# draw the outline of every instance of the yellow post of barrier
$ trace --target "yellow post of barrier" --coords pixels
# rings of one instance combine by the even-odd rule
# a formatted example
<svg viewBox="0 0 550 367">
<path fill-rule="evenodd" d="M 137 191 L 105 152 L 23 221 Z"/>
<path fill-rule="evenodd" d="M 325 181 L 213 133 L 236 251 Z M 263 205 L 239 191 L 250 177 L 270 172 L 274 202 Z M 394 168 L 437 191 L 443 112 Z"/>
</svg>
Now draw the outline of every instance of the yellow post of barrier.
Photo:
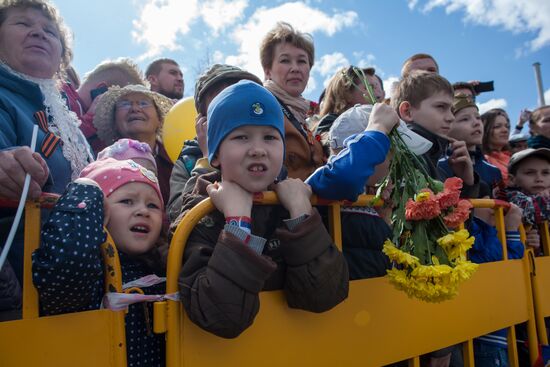
<svg viewBox="0 0 550 367">
<path fill-rule="evenodd" d="M 474 367 L 475 365 L 474 358 L 474 354 L 473 341 L 474 340 L 470 339 L 463 343 L 462 342 L 463 350 L 463 359 L 464 367 Z"/>
<path fill-rule="evenodd" d="M 329 207 L 329 230 L 332 236 L 334 242 L 337 247 L 342 251 L 342 237 L 341 214 L 341 206 L 338 204 L 334 204 Z"/>
<path fill-rule="evenodd" d="M 524 256 L 524 270 L 526 286 L 528 296 L 526 301 L 528 314 L 527 327 L 528 346 L 531 365 L 533 366 L 538 357 L 538 343 L 539 345 L 535 321 L 535 314 L 534 297 L 532 283 L 532 276 L 535 274 L 534 263 L 531 259 L 534 259 L 534 253 L 532 249 L 527 249 Z"/>
<path fill-rule="evenodd" d="M 24 241 L 24 259 L 23 290 L 23 300 L 22 313 L 23 319 L 27 319 L 38 318 L 39 314 L 38 303 L 38 294 L 34 286 L 32 278 L 32 252 L 39 247 L 40 241 L 40 232 L 41 222 L 40 203 L 36 201 L 32 202 L 27 202 L 25 206 L 25 218 Z"/>
<path fill-rule="evenodd" d="M 542 250 L 544 255 L 546 256 L 550 256 L 550 233 L 548 223 L 548 221 L 544 221 L 540 226 L 539 224 L 539 235 L 541 239 Z"/>
</svg>

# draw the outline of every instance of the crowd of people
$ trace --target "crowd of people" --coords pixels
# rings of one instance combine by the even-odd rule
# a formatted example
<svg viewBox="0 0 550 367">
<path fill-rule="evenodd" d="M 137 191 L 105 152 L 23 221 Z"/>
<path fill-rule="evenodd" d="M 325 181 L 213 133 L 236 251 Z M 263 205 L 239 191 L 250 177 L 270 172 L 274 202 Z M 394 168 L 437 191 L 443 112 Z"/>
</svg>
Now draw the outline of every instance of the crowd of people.
<svg viewBox="0 0 550 367">
<path fill-rule="evenodd" d="M 522 258 L 526 247 L 542 254 L 537 225 L 550 218 L 550 105 L 522 112 L 511 135 L 510 118 L 504 109 L 494 109 L 481 114 L 475 103 L 477 81 L 451 83 L 440 74 L 437 62 L 430 54 L 415 54 L 404 62 L 400 81 L 387 94 L 375 69 L 350 66 L 337 70 L 317 104 L 302 97 L 316 56 L 312 37 L 281 21 L 264 36 L 259 51 L 264 79 L 233 65 L 212 64 L 196 81 L 194 91 L 196 139 L 186 141 L 176 162 L 171 162 L 161 140 L 162 121 L 174 103 L 183 97 L 185 85 L 179 63 L 166 57 L 153 61 L 143 75 L 134 61 L 126 58 L 101 62 L 81 80 L 71 65 L 72 53 L 69 32 L 55 6 L 45 0 L 11 0 L 0 4 L 0 197 L 17 200 L 21 196 L 26 175 L 30 176 L 29 199 L 37 199 L 44 191 L 61 195 L 55 207 L 43 215 L 41 244 L 32 257 L 32 277 L 39 294 L 41 314 L 50 315 L 108 307 L 118 295 L 104 293 L 100 247 L 109 231 L 118 249 L 125 284 L 139 284 L 145 294 L 162 295 L 169 236 L 191 208 L 209 196 L 217 209 L 199 222 L 188 238 L 179 279 L 180 297 L 189 318 L 200 327 L 220 337 L 234 338 L 251 326 L 259 309 L 259 291 L 283 289 L 289 307 L 315 312 L 329 311 L 348 296 L 349 280 L 383 276 L 392 265 L 381 249 L 391 232 L 391 201 L 382 209 L 342 207 L 343 249 L 339 252 L 328 233 L 324 211 L 309 204 L 312 193 L 327 199 L 355 200 L 359 194 L 370 193 L 388 170 L 391 131 L 401 122 L 430 143 L 430 148 L 418 157 L 432 179 L 461 178 L 463 198 L 499 198 L 513 203 L 506 215 L 508 258 Z M 163 336 L 151 333 L 151 304 L 144 308 L 139 297 L 129 302 L 126 323 L 128 366 L 164 366 Z M 0 321 L 19 317 L 23 272 L 23 239 L 20 227 L 7 262 L 0 271 Z M 467 225 L 476 241 L 468 256 L 477 263 L 502 260 L 502 251 L 491 212 L 476 209 Z M 499 331 L 475 340 L 476 366 L 507 366 L 505 334 Z M 451 347 L 423 356 L 423 364 L 431 366 L 461 366 L 459 347 Z M 256 206 L 252 194 L 268 190 L 277 192 L 280 206 Z M 0 215 L 2 245 L 13 218 L 13 209 L 1 208 Z M 525 244 L 520 241 L 518 230 L 522 222 L 528 230 Z M 36 148 L 31 150 L 31 137 L 37 128 Z M 530 134 L 521 132 L 528 122 Z"/>
</svg>

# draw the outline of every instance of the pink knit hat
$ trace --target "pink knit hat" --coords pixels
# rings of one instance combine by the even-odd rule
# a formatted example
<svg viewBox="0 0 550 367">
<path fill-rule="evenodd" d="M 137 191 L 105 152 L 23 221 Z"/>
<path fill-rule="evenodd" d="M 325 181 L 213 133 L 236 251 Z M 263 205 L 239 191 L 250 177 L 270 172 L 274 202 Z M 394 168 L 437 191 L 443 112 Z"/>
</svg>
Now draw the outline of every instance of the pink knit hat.
<svg viewBox="0 0 550 367">
<path fill-rule="evenodd" d="M 141 182 L 149 185 L 154 188 L 163 207 L 163 199 L 156 175 L 152 172 L 131 160 L 116 160 L 112 158 L 105 158 L 91 163 L 82 170 L 80 177 L 89 178 L 95 181 L 101 188 L 106 197 L 125 184 L 133 182 Z"/>
<path fill-rule="evenodd" d="M 110 157 L 119 160 L 136 159 L 136 158 L 150 161 L 155 168 L 157 167 L 156 162 L 153 156 L 150 146 L 146 143 L 131 139 L 123 138 L 117 141 L 113 144 L 107 147 L 98 153 L 97 159 L 100 160 Z"/>
</svg>

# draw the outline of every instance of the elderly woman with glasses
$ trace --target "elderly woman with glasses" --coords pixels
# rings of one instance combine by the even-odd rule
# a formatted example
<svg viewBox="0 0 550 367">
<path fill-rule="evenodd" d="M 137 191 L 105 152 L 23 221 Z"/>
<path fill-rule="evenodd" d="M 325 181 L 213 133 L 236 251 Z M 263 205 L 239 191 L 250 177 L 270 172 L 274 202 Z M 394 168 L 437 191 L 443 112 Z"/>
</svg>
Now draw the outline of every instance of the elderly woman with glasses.
<svg viewBox="0 0 550 367">
<path fill-rule="evenodd" d="M 123 88 L 113 86 L 102 96 L 97 105 L 93 123 L 97 131 L 98 137 L 109 146 L 121 138 L 133 139 L 148 144 L 155 158 L 159 183 L 165 204 L 169 198 L 169 182 L 173 165 L 161 141 L 160 136 L 163 121 L 166 114 L 172 106 L 172 101 L 159 93 L 153 92 L 141 85 L 129 85 Z"/>
</svg>

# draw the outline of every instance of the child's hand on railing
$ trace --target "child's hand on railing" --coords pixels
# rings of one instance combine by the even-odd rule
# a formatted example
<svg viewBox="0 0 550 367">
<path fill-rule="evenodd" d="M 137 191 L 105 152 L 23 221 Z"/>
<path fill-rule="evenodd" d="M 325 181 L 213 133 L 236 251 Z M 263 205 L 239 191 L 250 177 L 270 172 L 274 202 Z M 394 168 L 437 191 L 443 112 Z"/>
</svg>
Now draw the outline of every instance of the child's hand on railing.
<svg viewBox="0 0 550 367">
<path fill-rule="evenodd" d="M 540 247 L 540 237 L 538 232 L 537 229 L 533 228 L 526 233 L 526 241 L 525 245 L 534 249 L 535 249 L 535 254 L 537 251 Z"/>
<path fill-rule="evenodd" d="M 312 208 L 310 201 L 312 191 L 310 186 L 299 179 L 288 178 L 272 186 L 273 190 L 277 193 L 280 203 L 290 212 L 290 218 L 296 218 L 304 214 L 310 215 Z"/>
<path fill-rule="evenodd" d="M 523 212 L 521 208 L 520 208 L 516 205 L 511 203 L 509 208 L 504 217 L 506 230 L 509 231 L 517 231 L 522 221 Z"/>
<path fill-rule="evenodd" d="M 240 216 L 250 217 L 253 200 L 253 195 L 244 189 L 239 185 L 230 181 L 224 181 L 220 183 L 214 183 L 207 186 L 207 192 L 216 208 L 223 213 L 225 217 L 242 217 Z"/>
</svg>

